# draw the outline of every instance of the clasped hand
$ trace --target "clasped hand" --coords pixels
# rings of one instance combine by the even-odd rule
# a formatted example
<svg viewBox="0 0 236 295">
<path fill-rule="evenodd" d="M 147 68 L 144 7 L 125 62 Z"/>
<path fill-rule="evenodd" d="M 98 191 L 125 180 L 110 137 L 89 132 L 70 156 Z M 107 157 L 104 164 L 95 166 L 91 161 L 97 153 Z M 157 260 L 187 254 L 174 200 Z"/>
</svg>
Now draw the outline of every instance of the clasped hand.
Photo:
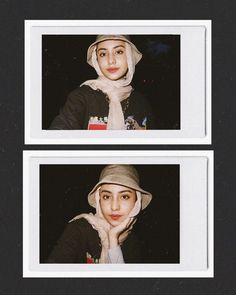
<svg viewBox="0 0 236 295">
<path fill-rule="evenodd" d="M 115 247 L 121 244 L 127 237 L 133 226 L 135 222 L 136 221 L 134 217 L 129 217 L 127 218 L 118 225 L 113 227 L 103 218 L 99 217 L 98 215 L 94 215 L 91 213 L 87 214 L 81 214 L 75 217 L 71 220 L 69 221 L 71 222 L 77 219 L 84 218 L 87 220 L 98 233 L 101 241 L 102 246 L 108 249 L 114 248 Z"/>
</svg>

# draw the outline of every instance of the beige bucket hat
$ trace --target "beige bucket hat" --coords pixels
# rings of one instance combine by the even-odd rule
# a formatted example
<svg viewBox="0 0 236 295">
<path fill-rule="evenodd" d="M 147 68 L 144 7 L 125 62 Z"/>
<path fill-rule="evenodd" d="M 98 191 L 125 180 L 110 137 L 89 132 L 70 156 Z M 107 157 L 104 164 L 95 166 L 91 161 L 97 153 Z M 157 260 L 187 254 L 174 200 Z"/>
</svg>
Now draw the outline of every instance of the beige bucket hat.
<svg viewBox="0 0 236 295">
<path fill-rule="evenodd" d="M 139 62 L 142 57 L 142 55 L 136 47 L 130 40 L 130 37 L 127 35 L 99 35 L 96 37 L 96 41 L 89 46 L 87 53 L 87 61 L 89 65 L 93 66 L 92 61 L 92 54 L 96 45 L 101 42 L 107 40 L 121 40 L 126 42 L 130 44 L 131 46 L 134 57 L 135 65 Z"/>
<path fill-rule="evenodd" d="M 88 201 L 91 206 L 95 208 L 96 208 L 96 203 L 95 194 L 97 189 L 103 184 L 115 184 L 122 185 L 140 192 L 142 197 L 141 200 L 141 208 L 144 209 L 147 207 L 150 202 L 152 198 L 152 194 L 140 188 L 139 183 L 139 178 L 137 170 L 132 166 L 130 165 L 121 165 L 117 164 L 115 165 L 109 165 L 104 168 L 101 173 L 99 181 L 94 187 L 88 195 Z"/>
</svg>

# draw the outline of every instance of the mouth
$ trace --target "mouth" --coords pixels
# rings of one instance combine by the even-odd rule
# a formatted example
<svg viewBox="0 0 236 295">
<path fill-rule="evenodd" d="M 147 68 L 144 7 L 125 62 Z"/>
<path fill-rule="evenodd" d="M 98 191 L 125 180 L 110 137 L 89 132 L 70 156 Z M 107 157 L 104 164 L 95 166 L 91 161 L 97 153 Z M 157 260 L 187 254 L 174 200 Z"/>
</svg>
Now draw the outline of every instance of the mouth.
<svg viewBox="0 0 236 295">
<path fill-rule="evenodd" d="M 117 220 L 122 216 L 117 214 L 113 214 L 109 216 L 112 218 L 110 219 Z"/>
<path fill-rule="evenodd" d="M 112 68 L 108 68 L 107 71 L 111 73 L 114 73 L 118 71 L 120 69 L 118 68 L 114 68 L 116 67 Z"/>
</svg>

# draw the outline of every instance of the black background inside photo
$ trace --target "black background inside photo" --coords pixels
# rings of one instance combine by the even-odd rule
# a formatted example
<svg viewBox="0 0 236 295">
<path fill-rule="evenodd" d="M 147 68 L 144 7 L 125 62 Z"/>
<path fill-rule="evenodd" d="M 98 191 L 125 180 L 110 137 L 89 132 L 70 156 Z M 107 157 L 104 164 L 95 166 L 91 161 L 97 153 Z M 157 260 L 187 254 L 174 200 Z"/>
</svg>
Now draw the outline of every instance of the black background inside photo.
<svg viewBox="0 0 236 295">
<path fill-rule="evenodd" d="M 180 129 L 180 35 L 130 35 L 132 41 L 143 55 L 142 58 L 135 68 L 135 72 L 131 85 L 137 90 L 144 94 L 149 102 L 156 120 L 156 129 Z M 88 47 L 95 41 L 96 35 L 42 35 L 42 129 L 48 129 L 53 119 L 58 115 L 60 108 L 64 105 L 68 95 L 70 92 L 80 86 L 84 81 L 97 78 L 97 73 L 86 61 Z"/>
<path fill-rule="evenodd" d="M 137 221 L 133 229 L 140 242 L 143 260 L 139 263 L 179 263 L 179 253 L 180 249 L 179 245 L 180 235 L 179 219 L 180 215 L 179 208 L 179 165 L 135 165 L 140 177 L 140 184 L 143 189 L 152 193 L 153 198 L 148 207 L 139 213 Z M 92 212 L 95 213 L 95 209 L 89 206 L 87 196 L 94 186 L 98 181 L 100 173 L 104 165 L 40 165 L 40 263 L 45 262 L 53 247 L 60 236 L 69 220 L 79 214 Z"/>
</svg>

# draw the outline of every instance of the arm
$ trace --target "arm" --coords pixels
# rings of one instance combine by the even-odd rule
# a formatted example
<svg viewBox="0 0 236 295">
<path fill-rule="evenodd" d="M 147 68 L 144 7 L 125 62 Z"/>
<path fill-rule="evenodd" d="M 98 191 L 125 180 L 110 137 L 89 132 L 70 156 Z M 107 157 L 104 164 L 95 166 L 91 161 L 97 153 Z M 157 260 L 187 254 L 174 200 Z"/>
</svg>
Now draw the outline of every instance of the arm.
<svg viewBox="0 0 236 295">
<path fill-rule="evenodd" d="M 82 89 L 80 88 L 75 90 L 70 93 L 65 104 L 60 111 L 59 115 L 55 117 L 51 124 L 49 128 L 51 130 L 64 130 L 83 129 L 84 121 L 85 117 L 86 101 L 86 97 L 85 99 L 86 92 Z"/>
<path fill-rule="evenodd" d="M 72 224 L 75 220 L 79 220 L 84 217 L 89 223 L 98 233 L 102 247 L 101 251 L 100 260 L 99 258 L 100 263 L 125 263 L 123 257 L 122 251 L 120 245 L 127 237 L 135 222 L 136 221 L 134 217 L 129 217 L 117 226 L 115 227 L 111 227 L 108 222 L 104 219 L 90 213 L 91 214 L 82 214 L 78 215 L 71 220 Z"/>
<path fill-rule="evenodd" d="M 120 246 L 115 246 L 117 247 L 111 248 L 108 250 L 108 259 L 109 263 L 116 264 L 121 263 L 125 263 L 123 256 L 123 254 Z"/>
<path fill-rule="evenodd" d="M 128 217 L 130 218 L 125 219 L 122 223 L 117 226 L 112 228 L 109 232 L 108 234 L 109 242 L 108 259 L 109 263 L 125 263 L 120 245 L 127 237 L 133 226 L 136 220 L 132 217 L 133 218 Z"/>
<path fill-rule="evenodd" d="M 86 258 L 85 257 L 86 249 L 87 251 L 86 244 L 86 230 L 84 221 L 75 221 L 71 223 L 67 224 L 67 225 L 62 235 L 59 239 L 51 252 L 49 257 L 46 262 L 49 263 L 72 263 L 79 262 L 84 263 Z"/>
</svg>

